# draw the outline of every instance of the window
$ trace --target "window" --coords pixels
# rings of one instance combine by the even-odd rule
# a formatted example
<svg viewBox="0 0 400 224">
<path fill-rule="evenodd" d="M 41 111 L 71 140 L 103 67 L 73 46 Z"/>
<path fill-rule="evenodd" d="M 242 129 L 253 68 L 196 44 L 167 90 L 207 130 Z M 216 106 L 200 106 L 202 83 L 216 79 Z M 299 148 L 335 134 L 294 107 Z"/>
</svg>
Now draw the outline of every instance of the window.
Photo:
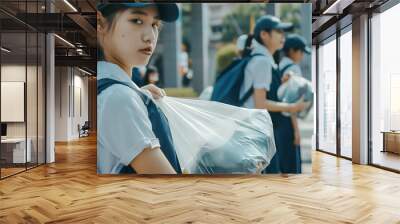
<svg viewBox="0 0 400 224">
<path fill-rule="evenodd" d="M 312 76 L 312 80 L 314 96 L 314 102 L 316 102 L 317 94 L 316 88 L 317 86 L 317 64 L 317 60 L 316 45 L 312 45 L 312 56 L 311 54 L 312 60 L 311 58 L 312 64 L 312 70 L 311 68 Z M 316 148 L 316 142 L 317 124 L 317 108 L 316 104 L 313 108 L 313 117 L 314 121 L 313 126 L 313 130 L 314 130 L 312 138 L 312 149 L 315 150 Z"/>
<path fill-rule="evenodd" d="M 385 141 L 383 132 L 398 131 L 400 130 L 400 74 L 399 58 L 400 46 L 399 42 L 400 34 L 396 28 L 400 19 L 400 3 L 384 12 L 373 16 L 371 20 L 372 37 L 371 56 L 372 63 L 371 80 L 371 109 L 370 114 L 372 123 L 371 127 L 372 153 L 372 164 L 379 165 L 393 169 L 400 170 L 400 155 L 387 150 L 384 144 Z M 396 148 L 400 148 L 400 132 L 396 140 L 392 142 L 398 142 Z"/>
<path fill-rule="evenodd" d="M 1 120 L 2 128 L 2 138 L 0 146 L 0 178 L 4 178 L 11 175 L 18 173 L 45 163 L 45 57 L 45 34 L 5 13 L 0 12 L 0 45 L 1 49 L 0 66 L 0 80 L 1 100 L 0 109 L 2 116 Z M 1 1 L 0 6 L 12 9 L 19 9 L 20 16 L 28 15 L 26 13 L 40 13 L 45 2 L 41 1 L 28 2 L 26 1 Z"/>
<path fill-rule="evenodd" d="M 319 46 L 318 51 L 318 92 L 319 108 L 317 109 L 319 114 L 318 129 L 318 146 L 320 150 L 332 153 L 336 153 L 336 83 L 336 40 L 334 35 L 330 41 Z"/>
<path fill-rule="evenodd" d="M 350 158 L 352 157 L 352 33 L 350 28 L 350 30 L 342 34 L 340 38 L 340 122 L 340 145 L 341 143 L 340 151 L 342 156 Z"/>
</svg>

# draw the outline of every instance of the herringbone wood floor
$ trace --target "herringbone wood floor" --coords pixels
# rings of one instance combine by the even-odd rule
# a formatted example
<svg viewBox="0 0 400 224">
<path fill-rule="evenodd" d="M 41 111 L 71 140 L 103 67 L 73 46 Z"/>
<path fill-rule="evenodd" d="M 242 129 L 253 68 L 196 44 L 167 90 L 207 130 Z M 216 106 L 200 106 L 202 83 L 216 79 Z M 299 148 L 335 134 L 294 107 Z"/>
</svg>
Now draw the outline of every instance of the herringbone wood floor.
<svg viewBox="0 0 400 224">
<path fill-rule="evenodd" d="M 92 137 L 68 144 L 58 144 L 56 148 L 56 163 L 40 167 L 7 179 L 0 181 L 0 223 L 175 223 L 329 223 L 400 223 L 400 175 L 367 166 L 352 165 L 350 161 L 345 160 L 317 152 L 313 153 L 313 175 L 295 175 L 287 177 L 275 176 L 198 177 L 164 177 L 96 176 L 96 139 Z"/>
</svg>

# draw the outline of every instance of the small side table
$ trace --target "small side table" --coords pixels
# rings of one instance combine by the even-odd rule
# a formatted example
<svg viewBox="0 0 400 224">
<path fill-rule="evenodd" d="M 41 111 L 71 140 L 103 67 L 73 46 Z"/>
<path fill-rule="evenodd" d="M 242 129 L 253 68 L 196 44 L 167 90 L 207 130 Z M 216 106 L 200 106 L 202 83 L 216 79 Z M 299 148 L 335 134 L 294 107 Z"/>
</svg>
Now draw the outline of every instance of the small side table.
<svg viewBox="0 0 400 224">
<path fill-rule="evenodd" d="M 389 152 L 393 153 L 400 154 L 400 131 L 384 131 L 380 133 L 383 133 L 383 151 L 381 152 Z"/>
</svg>

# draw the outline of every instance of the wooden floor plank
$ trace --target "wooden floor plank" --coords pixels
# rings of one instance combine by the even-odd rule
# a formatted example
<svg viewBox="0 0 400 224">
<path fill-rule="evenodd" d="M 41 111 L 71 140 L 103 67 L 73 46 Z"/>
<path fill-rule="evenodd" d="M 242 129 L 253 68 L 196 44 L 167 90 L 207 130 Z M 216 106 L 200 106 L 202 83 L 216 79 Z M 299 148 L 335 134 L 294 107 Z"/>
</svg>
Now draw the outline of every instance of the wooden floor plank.
<svg viewBox="0 0 400 224">
<path fill-rule="evenodd" d="M 278 175 L 266 176 L 205 177 L 199 176 L 174 177 L 158 176 L 97 176 L 96 171 L 96 137 L 88 137 L 75 142 L 56 144 L 56 163 L 42 166 L 0 181 L 0 223 L 386 223 L 400 223 L 400 175 L 373 167 L 352 164 L 351 162 L 318 152 L 313 152 L 313 173 L 308 175 L 294 175 L 286 177 Z"/>
</svg>

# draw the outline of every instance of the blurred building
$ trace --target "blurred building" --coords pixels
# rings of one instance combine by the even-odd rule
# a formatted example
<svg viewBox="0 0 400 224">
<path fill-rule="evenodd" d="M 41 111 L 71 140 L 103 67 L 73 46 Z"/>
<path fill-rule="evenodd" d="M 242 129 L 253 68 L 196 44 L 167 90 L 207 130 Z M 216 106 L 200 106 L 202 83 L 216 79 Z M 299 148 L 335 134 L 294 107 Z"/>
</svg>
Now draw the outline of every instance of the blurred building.
<svg viewBox="0 0 400 224">
<path fill-rule="evenodd" d="M 240 4 L 224 3 L 200 4 L 192 3 L 190 9 L 190 14 L 184 16 L 190 16 L 190 31 L 189 40 L 191 47 L 191 51 L 189 55 L 192 61 L 193 78 L 192 82 L 192 86 L 196 92 L 200 93 L 204 88 L 214 83 L 217 69 L 216 60 L 216 53 L 221 44 L 222 35 L 224 30 L 223 23 L 224 18 L 235 10 Z M 182 18 L 178 22 L 171 24 L 167 24 L 160 35 L 157 51 L 151 63 L 156 65 L 160 70 L 164 87 L 181 87 L 181 78 L 178 73 L 179 54 L 182 41 Z M 311 4 L 299 4 L 302 20 L 299 28 L 301 32 L 311 46 Z M 283 4 L 265 4 L 265 13 L 267 14 L 280 16 L 280 9 Z M 311 80 L 311 67 L 310 69 L 311 56 L 307 55 L 301 66 L 306 77 Z M 238 35 L 243 32 L 235 18 L 232 18 L 232 23 L 236 28 Z M 168 63 L 164 63 L 166 58 L 168 58 Z"/>
<path fill-rule="evenodd" d="M 213 85 L 217 74 L 216 75 L 217 68 L 216 59 L 217 49 L 221 43 L 222 33 L 224 28 L 223 25 L 223 18 L 233 11 L 239 4 L 225 3 L 214 3 L 212 4 L 208 4 L 209 15 L 210 33 L 210 40 L 208 56 L 209 60 L 209 65 L 208 74 L 209 78 L 208 85 Z M 234 19 L 232 22 L 235 23 Z"/>
<path fill-rule="evenodd" d="M 216 42 L 220 41 L 222 37 L 223 25 L 223 20 L 225 16 L 232 12 L 238 5 L 239 4 L 225 3 L 214 3 L 210 4 L 206 4 L 208 5 L 209 15 L 209 23 L 211 31 L 210 36 L 210 42 Z"/>
</svg>

